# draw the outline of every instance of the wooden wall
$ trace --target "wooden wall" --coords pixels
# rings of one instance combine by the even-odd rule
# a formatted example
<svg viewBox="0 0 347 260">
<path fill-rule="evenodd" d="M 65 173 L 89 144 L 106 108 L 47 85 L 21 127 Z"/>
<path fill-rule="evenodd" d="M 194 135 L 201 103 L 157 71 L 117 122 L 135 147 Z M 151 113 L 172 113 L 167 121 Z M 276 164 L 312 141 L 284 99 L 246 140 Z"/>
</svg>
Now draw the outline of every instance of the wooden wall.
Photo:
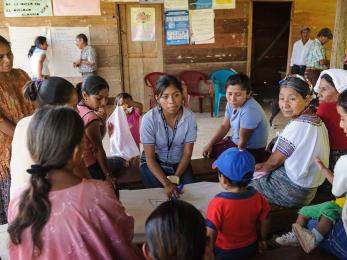
<svg viewBox="0 0 347 260">
<path fill-rule="evenodd" d="M 226 10 L 215 10 L 215 44 L 192 45 L 166 46 L 164 42 L 164 71 L 172 74 L 177 75 L 184 70 L 198 70 L 209 74 L 215 70 L 233 68 L 239 71 L 246 72 L 247 62 L 248 29 L 250 4 L 248 0 L 236 0 L 236 9 Z"/>
<path fill-rule="evenodd" d="M 95 47 L 98 57 L 98 74 L 107 80 L 111 87 L 110 96 L 114 96 L 121 91 L 121 79 L 120 56 L 120 50 L 118 33 L 118 21 L 115 4 L 113 3 L 101 2 L 101 16 L 89 16 L 53 17 L 8 18 L 4 17 L 3 10 L 3 1 L 0 0 L 0 34 L 9 39 L 8 26 L 28 26 L 32 27 L 39 26 L 88 26 L 90 29 L 90 36 L 92 45 Z M 68 78 L 70 81 L 75 83 L 81 81 L 81 78 Z"/>
<path fill-rule="evenodd" d="M 336 9 L 336 0 L 295 0 L 292 18 L 291 34 L 290 38 L 289 59 L 291 56 L 291 51 L 293 43 L 300 38 L 300 27 L 304 25 L 311 28 L 311 39 L 316 38 L 317 34 L 321 28 L 328 27 L 333 31 L 334 29 Z M 326 45 L 327 53 L 327 58 L 330 59 L 330 57 L 332 42 L 331 41 Z"/>
</svg>

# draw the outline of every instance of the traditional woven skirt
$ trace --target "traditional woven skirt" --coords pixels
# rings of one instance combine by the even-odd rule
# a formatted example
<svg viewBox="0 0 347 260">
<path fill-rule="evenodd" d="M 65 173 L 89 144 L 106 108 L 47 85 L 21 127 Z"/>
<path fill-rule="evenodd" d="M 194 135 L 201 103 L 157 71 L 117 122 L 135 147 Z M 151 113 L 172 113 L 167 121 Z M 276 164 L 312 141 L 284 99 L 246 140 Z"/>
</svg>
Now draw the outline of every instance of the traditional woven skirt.
<svg viewBox="0 0 347 260">
<path fill-rule="evenodd" d="M 268 175 L 262 178 L 253 181 L 251 185 L 263 195 L 266 197 L 269 203 L 276 204 L 285 207 L 292 208 L 301 207 L 310 203 L 314 199 L 317 189 L 318 188 L 305 188 L 297 185 L 290 180 L 286 173 L 284 166 L 282 166 L 272 172 Z"/>
<path fill-rule="evenodd" d="M 10 173 L 8 168 L 2 167 L 1 166 L 0 175 L 0 225 L 8 223 L 7 222 L 7 213 L 9 201 L 10 187 Z"/>
</svg>

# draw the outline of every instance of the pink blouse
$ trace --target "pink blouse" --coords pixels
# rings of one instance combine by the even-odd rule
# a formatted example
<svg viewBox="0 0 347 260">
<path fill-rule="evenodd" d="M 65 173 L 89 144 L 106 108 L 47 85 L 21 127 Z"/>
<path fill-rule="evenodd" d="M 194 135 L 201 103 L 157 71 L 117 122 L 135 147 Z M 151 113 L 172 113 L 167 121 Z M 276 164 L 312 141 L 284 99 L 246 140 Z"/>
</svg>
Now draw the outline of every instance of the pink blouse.
<svg viewBox="0 0 347 260">
<path fill-rule="evenodd" d="M 80 184 L 62 190 L 49 192 L 49 197 L 51 204 L 51 212 L 50 217 L 43 229 L 41 235 L 43 246 L 40 255 L 37 256 L 37 249 L 33 250 L 30 228 L 25 229 L 21 237 L 21 243 L 18 245 L 10 244 L 9 251 L 10 259 L 30 259 L 30 255 L 34 259 L 103 259 L 140 259 L 140 251 L 132 244 L 134 225 L 134 221 L 133 217 L 127 215 L 124 208 L 120 202 L 116 197 L 112 187 L 106 182 L 95 180 L 88 180 L 84 179 Z M 19 202 L 21 193 L 19 191 L 11 200 L 8 213 L 9 224 L 14 220 Z"/>
</svg>

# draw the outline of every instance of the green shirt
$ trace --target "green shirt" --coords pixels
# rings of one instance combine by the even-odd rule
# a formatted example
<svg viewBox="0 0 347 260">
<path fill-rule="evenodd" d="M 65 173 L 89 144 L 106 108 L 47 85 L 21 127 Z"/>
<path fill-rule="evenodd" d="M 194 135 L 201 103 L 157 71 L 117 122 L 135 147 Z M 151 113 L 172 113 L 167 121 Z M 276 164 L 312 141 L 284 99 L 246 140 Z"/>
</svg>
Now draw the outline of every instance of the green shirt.
<svg viewBox="0 0 347 260">
<path fill-rule="evenodd" d="M 316 69 L 323 70 L 327 69 L 327 67 L 326 65 L 322 65 L 320 64 L 320 60 L 324 60 L 325 58 L 325 48 L 317 38 L 311 44 L 307 54 L 306 61 L 306 65 L 307 67 L 311 67 Z"/>
</svg>

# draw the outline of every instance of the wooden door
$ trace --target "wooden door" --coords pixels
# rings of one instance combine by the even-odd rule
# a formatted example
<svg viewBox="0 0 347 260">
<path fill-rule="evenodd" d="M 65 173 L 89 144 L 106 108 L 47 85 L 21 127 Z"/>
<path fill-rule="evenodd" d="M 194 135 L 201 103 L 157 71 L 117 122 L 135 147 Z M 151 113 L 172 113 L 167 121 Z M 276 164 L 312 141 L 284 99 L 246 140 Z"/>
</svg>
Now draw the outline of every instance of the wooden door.
<svg viewBox="0 0 347 260">
<path fill-rule="evenodd" d="M 143 103 L 145 112 L 149 109 L 149 103 L 151 92 L 144 84 L 144 76 L 149 73 L 157 71 L 162 72 L 163 68 L 163 5 L 155 4 L 157 5 L 121 4 L 119 6 L 120 24 L 121 32 L 122 54 L 123 82 L 125 91 L 131 94 L 136 101 Z M 135 7 L 155 8 L 155 41 L 134 42 L 131 38 L 131 8 Z"/>
</svg>

